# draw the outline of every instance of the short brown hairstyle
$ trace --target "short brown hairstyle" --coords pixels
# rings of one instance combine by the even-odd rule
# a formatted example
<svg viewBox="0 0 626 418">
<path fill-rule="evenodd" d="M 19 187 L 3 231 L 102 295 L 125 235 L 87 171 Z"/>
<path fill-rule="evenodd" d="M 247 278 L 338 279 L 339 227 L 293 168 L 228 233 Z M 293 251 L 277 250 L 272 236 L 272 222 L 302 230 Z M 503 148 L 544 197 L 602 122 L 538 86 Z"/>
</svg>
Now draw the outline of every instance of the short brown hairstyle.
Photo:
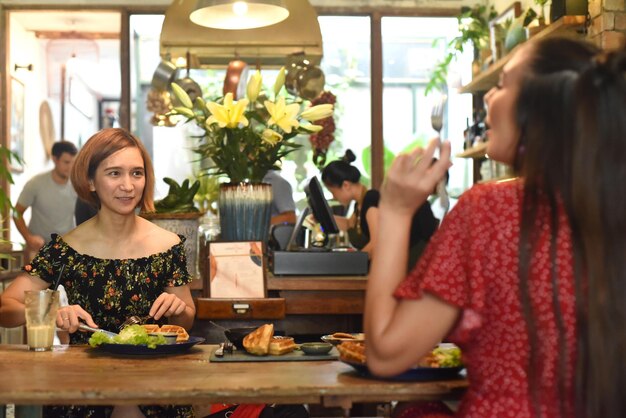
<svg viewBox="0 0 626 418">
<path fill-rule="evenodd" d="M 99 131 L 90 138 L 81 149 L 74 162 L 71 174 L 71 181 L 79 197 L 95 207 L 100 207 L 100 202 L 96 193 L 89 190 L 89 181 L 94 179 L 97 168 L 104 160 L 113 154 L 125 148 L 134 147 L 140 151 L 143 160 L 146 181 L 140 205 L 142 212 L 154 212 L 154 189 L 155 183 L 153 167 L 150 156 L 141 141 L 131 133 L 121 128 L 108 128 Z"/>
</svg>

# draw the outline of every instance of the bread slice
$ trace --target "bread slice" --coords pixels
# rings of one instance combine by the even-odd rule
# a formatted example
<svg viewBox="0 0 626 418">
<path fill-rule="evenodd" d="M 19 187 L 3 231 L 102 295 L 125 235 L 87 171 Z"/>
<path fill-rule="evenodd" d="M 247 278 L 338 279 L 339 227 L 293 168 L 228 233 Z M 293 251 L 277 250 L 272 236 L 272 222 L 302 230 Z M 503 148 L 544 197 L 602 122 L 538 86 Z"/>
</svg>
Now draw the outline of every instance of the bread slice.
<svg viewBox="0 0 626 418">
<path fill-rule="evenodd" d="M 243 346 L 248 353 L 256 355 L 268 355 L 270 342 L 273 336 L 274 330 L 273 324 L 265 324 L 244 337 L 243 342 Z"/>
<path fill-rule="evenodd" d="M 332 334 L 332 338 L 339 339 L 355 339 L 354 335 L 348 333 L 340 332 L 336 332 Z"/>
<path fill-rule="evenodd" d="M 286 354 L 295 350 L 296 346 L 293 337 L 273 337 L 270 342 L 269 347 L 269 355 L 281 355 Z"/>
<path fill-rule="evenodd" d="M 176 342 L 184 342 L 189 340 L 189 335 L 186 330 L 182 327 L 177 325 L 167 324 L 161 326 L 158 332 L 167 333 L 176 333 L 177 337 Z"/>
</svg>

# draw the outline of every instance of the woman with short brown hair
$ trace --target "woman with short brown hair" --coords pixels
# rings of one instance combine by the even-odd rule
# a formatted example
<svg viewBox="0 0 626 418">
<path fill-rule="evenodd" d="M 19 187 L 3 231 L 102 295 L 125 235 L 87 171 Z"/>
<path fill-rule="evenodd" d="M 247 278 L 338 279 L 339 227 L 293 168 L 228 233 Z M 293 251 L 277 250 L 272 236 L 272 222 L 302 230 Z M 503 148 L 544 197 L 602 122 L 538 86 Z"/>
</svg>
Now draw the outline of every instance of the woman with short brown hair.
<svg viewBox="0 0 626 418">
<path fill-rule="evenodd" d="M 15 327 L 25 323 L 24 290 L 45 290 L 60 277 L 60 282 L 65 288 L 69 304 L 59 308 L 56 321 L 57 327 L 70 333 L 70 344 L 86 344 L 90 335 L 77 331 L 81 322 L 110 331 L 117 331 L 122 323 L 131 316 L 149 316 L 160 325 L 167 323 L 191 329 L 195 314 L 195 308 L 189 287 L 192 278 L 187 271 L 183 237 L 163 229 L 136 214 L 136 209 L 153 210 L 153 196 L 154 176 L 149 156 L 140 141 L 126 130 L 111 128 L 100 131 L 92 136 L 79 152 L 71 175 L 72 181 L 80 197 L 98 206 L 97 214 L 63 236 L 54 236 L 52 241 L 44 246 L 1 296 L 0 326 Z M 152 416 L 178 418 L 193 417 L 191 406 L 44 406 L 44 417 L 82 417 L 86 416 L 135 417 Z"/>
</svg>

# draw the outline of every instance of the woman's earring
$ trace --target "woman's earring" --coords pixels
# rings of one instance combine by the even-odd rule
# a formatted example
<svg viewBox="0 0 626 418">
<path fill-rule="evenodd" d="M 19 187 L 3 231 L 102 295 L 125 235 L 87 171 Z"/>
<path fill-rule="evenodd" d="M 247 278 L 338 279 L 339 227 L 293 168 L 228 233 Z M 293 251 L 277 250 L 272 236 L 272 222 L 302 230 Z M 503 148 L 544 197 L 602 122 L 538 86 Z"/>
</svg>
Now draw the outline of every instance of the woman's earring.
<svg viewBox="0 0 626 418">
<path fill-rule="evenodd" d="M 91 192 L 95 192 L 95 185 L 94 187 L 93 181 L 90 180 L 89 183 L 89 189 Z"/>
</svg>

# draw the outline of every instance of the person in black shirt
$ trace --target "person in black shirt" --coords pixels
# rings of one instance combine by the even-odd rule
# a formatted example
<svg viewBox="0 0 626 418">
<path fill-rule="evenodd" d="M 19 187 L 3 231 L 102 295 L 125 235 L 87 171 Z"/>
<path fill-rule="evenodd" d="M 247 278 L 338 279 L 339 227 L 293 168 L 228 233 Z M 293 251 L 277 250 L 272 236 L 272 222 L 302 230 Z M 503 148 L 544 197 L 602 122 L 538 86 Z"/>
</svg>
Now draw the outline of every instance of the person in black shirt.
<svg viewBox="0 0 626 418">
<path fill-rule="evenodd" d="M 361 174 L 359 170 L 351 164 L 355 159 L 354 153 L 350 150 L 346 150 L 345 155 L 340 159 L 329 163 L 322 171 L 322 182 L 340 204 L 347 207 L 353 200 L 355 204 L 351 218 L 340 217 L 335 218 L 340 229 L 347 231 L 352 245 L 356 248 L 367 253 L 372 258 L 378 230 L 378 206 L 380 198 L 380 193 L 373 189 L 368 190 L 366 186 L 360 182 Z M 412 220 L 410 239 L 411 254 L 409 261 L 411 266 L 418 258 L 425 245 L 438 227 L 439 222 L 432 213 L 429 203 L 425 202 L 418 210 Z"/>
</svg>

